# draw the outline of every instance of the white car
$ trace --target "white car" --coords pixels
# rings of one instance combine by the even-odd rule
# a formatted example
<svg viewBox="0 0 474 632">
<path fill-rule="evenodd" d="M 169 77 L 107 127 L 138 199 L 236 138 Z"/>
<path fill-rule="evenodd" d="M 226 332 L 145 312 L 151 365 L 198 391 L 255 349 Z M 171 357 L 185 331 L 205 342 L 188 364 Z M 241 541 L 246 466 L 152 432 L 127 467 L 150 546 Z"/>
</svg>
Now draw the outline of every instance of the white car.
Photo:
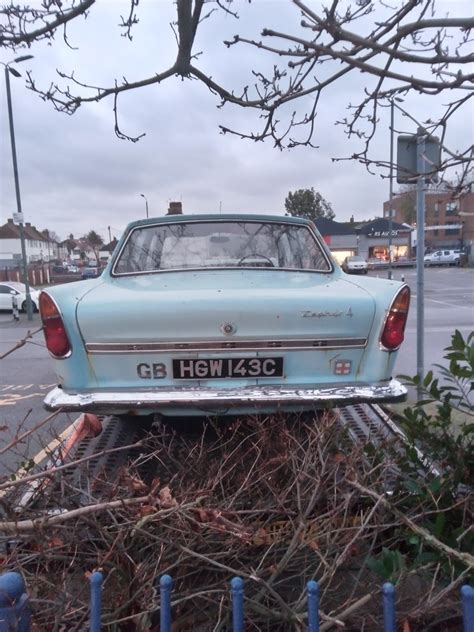
<svg viewBox="0 0 474 632">
<path fill-rule="evenodd" d="M 428 266 L 431 265 L 460 265 L 461 255 L 461 251 L 452 249 L 443 249 L 424 255 L 424 264 Z"/>
<path fill-rule="evenodd" d="M 350 256 L 345 258 L 342 264 L 342 269 L 347 273 L 358 274 L 356 273 L 367 274 L 368 268 L 368 263 L 363 257 L 359 256 Z"/>
<path fill-rule="evenodd" d="M 5 310 L 12 311 L 12 293 L 16 294 L 18 308 L 22 311 L 26 312 L 26 288 L 23 283 L 7 281 L 9 282 L 0 282 L 0 310 Z M 38 312 L 39 297 L 40 291 L 30 286 L 30 294 L 32 302 L 32 308 L 34 312 Z"/>
</svg>

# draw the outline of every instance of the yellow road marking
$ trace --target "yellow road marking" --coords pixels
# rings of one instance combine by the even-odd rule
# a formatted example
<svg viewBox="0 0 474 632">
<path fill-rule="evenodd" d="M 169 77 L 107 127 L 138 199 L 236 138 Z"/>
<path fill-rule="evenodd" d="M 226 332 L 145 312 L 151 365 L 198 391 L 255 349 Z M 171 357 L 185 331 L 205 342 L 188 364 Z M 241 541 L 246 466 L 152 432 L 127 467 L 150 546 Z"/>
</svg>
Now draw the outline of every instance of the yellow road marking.
<svg viewBox="0 0 474 632">
<path fill-rule="evenodd" d="M 0 406 L 11 406 L 15 405 L 18 401 L 25 400 L 30 398 L 39 397 L 44 397 L 44 393 L 34 393 L 22 395 L 15 393 L 11 393 L 4 396 L 0 398 Z"/>
<path fill-rule="evenodd" d="M 53 387 L 57 385 L 55 382 L 51 384 L 37 384 L 39 385 L 31 384 L 11 384 L 5 385 L 0 388 L 0 392 L 3 392 L 17 390 L 26 390 L 30 388 L 36 387 L 41 390 L 45 390 Z"/>
</svg>

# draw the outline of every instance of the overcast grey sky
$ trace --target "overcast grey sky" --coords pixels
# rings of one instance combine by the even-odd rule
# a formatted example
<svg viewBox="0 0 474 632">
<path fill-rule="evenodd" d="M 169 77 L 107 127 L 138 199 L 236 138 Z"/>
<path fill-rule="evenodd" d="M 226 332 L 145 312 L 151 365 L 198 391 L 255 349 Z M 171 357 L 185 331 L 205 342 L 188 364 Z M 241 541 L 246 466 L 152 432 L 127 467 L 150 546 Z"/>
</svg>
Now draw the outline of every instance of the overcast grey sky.
<svg viewBox="0 0 474 632">
<path fill-rule="evenodd" d="M 162 84 L 132 92 L 121 99 L 119 116 L 122 129 L 132 135 L 147 133 L 137 144 L 118 139 L 113 132 L 113 99 L 82 106 L 74 116 L 62 115 L 25 88 L 23 79 L 11 78 L 21 190 L 25 218 L 41 229 L 48 227 L 65 239 L 71 232 L 78 238 L 93 228 L 107 240 L 107 226 L 118 237 L 128 222 L 146 216 L 142 192 L 148 197 L 151 216 L 164 214 L 169 200 L 182 200 L 185 212 L 200 213 L 222 211 L 284 213 L 284 199 L 291 189 L 314 187 L 331 203 L 339 221 L 370 218 L 381 215 L 383 201 L 388 198 L 388 182 L 377 175 L 370 175 L 363 166 L 354 162 L 332 163 L 332 157 L 349 156 L 361 146 L 348 141 L 335 121 L 344 117 L 347 104 L 359 97 L 371 78 L 354 73 L 325 93 L 319 108 L 315 139 L 318 149 L 298 148 L 281 152 L 270 143 L 255 143 L 219 133 L 219 123 L 247 131 L 258 128 L 258 113 L 229 106 L 217 109 L 218 100 L 203 84 L 173 78 Z M 69 26 L 69 40 L 77 50 L 66 48 L 59 34 L 51 47 L 44 43 L 34 44 L 29 51 L 35 58 L 17 66 L 19 71 L 31 70 L 38 85 L 46 88 L 56 77 L 56 69 L 72 72 L 84 82 L 105 86 L 113 85 L 114 78 L 141 79 L 166 69 L 173 61 L 177 47 L 169 24 L 175 17 L 175 5 L 169 0 L 141 0 L 138 10 L 139 23 L 134 29 L 132 42 L 123 37 L 117 25 L 130 8 L 127 0 L 103 0 L 91 10 L 88 20 L 78 19 Z M 230 89 L 249 83 L 251 69 L 264 69 L 275 60 L 243 46 L 227 49 L 222 42 L 236 33 L 256 37 L 263 27 L 287 29 L 300 21 L 299 13 L 287 0 L 236 2 L 240 17 L 238 21 L 218 11 L 202 24 L 194 50 L 204 51 L 196 64 Z M 16 210 L 6 108 L 3 72 L 1 80 L 1 223 Z M 447 141 L 452 150 L 464 148 L 473 133 L 472 112 L 465 111 L 450 124 Z M 434 98 L 413 96 L 403 104 L 414 116 L 427 117 L 448 100 L 446 95 Z M 383 112 L 371 156 L 389 160 L 389 111 Z M 453 15 L 472 15 L 473 3 L 468 0 L 438 2 L 438 10 Z M 413 133 L 415 126 L 398 116 L 395 124 L 396 130 Z M 2 51 L 0 61 L 8 62 L 16 55 Z"/>
</svg>

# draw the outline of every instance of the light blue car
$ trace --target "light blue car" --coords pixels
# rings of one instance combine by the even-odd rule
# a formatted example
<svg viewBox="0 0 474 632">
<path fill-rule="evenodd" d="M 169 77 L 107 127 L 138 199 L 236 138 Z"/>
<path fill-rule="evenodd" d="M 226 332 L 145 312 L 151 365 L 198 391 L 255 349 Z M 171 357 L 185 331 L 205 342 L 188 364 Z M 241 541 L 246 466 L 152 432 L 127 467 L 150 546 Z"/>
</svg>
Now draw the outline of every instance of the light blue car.
<svg viewBox="0 0 474 632">
<path fill-rule="evenodd" d="M 172 215 L 130 223 L 101 277 L 46 289 L 39 298 L 47 347 L 53 359 L 60 385 L 48 394 L 44 402 L 47 410 L 86 411 L 132 416 L 143 414 L 183 415 L 230 414 L 302 410 L 325 407 L 332 403 L 396 401 L 404 398 L 407 390 L 392 377 L 397 351 L 403 341 L 410 297 L 409 287 L 397 281 L 348 276 L 338 267 L 313 223 L 296 217 L 240 215 Z"/>
</svg>

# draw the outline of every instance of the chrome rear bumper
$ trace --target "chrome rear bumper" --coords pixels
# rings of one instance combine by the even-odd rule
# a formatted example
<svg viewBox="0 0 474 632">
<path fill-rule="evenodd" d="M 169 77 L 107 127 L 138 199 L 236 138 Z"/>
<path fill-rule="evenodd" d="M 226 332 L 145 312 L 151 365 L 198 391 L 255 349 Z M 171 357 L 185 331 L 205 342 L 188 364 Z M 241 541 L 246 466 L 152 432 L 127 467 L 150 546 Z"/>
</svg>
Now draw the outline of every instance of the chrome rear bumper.
<svg viewBox="0 0 474 632">
<path fill-rule="evenodd" d="M 73 394 L 68 394 L 58 387 L 49 392 L 44 401 L 45 408 L 50 411 L 62 410 L 67 411 L 116 412 L 126 413 L 138 410 L 148 410 L 155 412 L 162 408 L 188 408 L 218 411 L 223 408 L 245 408 L 249 407 L 283 409 L 287 406 L 297 406 L 305 408 L 321 407 L 332 402 L 339 403 L 404 401 L 407 392 L 406 388 L 396 380 L 375 384 L 330 386 L 322 388 L 271 386 L 255 386 L 236 388 L 180 387 L 131 392 L 117 391 L 84 392 Z"/>
</svg>

